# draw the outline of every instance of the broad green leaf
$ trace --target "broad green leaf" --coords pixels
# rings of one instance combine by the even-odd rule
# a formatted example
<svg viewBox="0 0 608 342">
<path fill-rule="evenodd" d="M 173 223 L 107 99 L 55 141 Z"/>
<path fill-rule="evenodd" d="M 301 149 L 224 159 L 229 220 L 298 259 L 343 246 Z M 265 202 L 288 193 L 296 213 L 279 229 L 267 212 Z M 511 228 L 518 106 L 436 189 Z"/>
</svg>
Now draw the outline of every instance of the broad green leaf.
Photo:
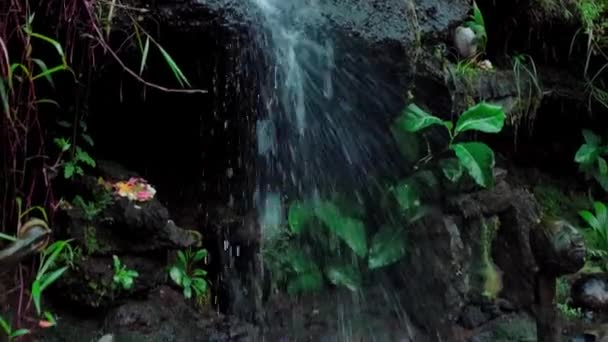
<svg viewBox="0 0 608 342">
<path fill-rule="evenodd" d="M 404 129 L 401 129 L 402 125 L 399 125 L 397 119 L 390 128 L 393 137 L 402 156 L 409 162 L 414 163 L 420 159 L 420 148 L 419 137 L 416 133 L 410 132 Z"/>
<path fill-rule="evenodd" d="M 396 199 L 399 206 L 402 211 L 406 211 L 411 209 L 420 205 L 420 200 L 418 192 L 416 188 L 410 182 L 406 181 L 400 184 L 395 186 L 390 189 Z"/>
<path fill-rule="evenodd" d="M 402 129 L 408 132 L 416 132 L 428 127 L 432 125 L 444 125 L 443 121 L 439 118 L 432 115 L 426 112 L 419 107 L 415 104 L 409 104 L 406 108 L 402 114 L 397 120 L 397 125 Z"/>
<path fill-rule="evenodd" d="M 366 216 L 365 208 L 360 197 L 357 193 L 347 193 L 333 192 L 331 198 L 331 202 L 335 204 L 338 208 L 339 207 L 342 214 L 347 216 L 361 218 Z"/>
<path fill-rule="evenodd" d="M 309 272 L 302 274 L 297 275 L 293 280 L 288 283 L 287 289 L 288 293 L 292 295 L 303 292 L 310 292 L 315 291 L 321 289 L 323 282 L 323 278 L 321 273 L 317 269 Z"/>
<path fill-rule="evenodd" d="M 299 201 L 293 201 L 289 208 L 288 217 L 288 223 L 290 228 L 293 233 L 297 234 L 302 232 L 306 223 L 313 217 L 314 213 L 313 209 L 309 206 Z"/>
<path fill-rule="evenodd" d="M 192 279 L 192 285 L 196 292 L 198 292 L 199 295 L 206 293 L 208 289 L 208 285 L 206 281 L 204 279 L 200 278 L 196 278 Z"/>
<path fill-rule="evenodd" d="M 188 287 L 184 287 L 183 293 L 185 298 L 188 299 L 190 299 L 192 295 L 192 290 L 190 286 L 186 286 Z"/>
<path fill-rule="evenodd" d="M 190 287 L 192 283 L 192 279 L 188 276 L 185 273 L 184 276 L 182 280 L 182 286 L 185 287 Z"/>
<path fill-rule="evenodd" d="M 207 272 L 205 270 L 201 269 L 195 269 L 193 272 L 193 276 L 198 277 L 203 277 L 207 275 Z"/>
<path fill-rule="evenodd" d="M 342 215 L 338 208 L 332 202 L 320 202 L 315 208 L 315 212 L 318 218 L 326 225 L 328 229 L 345 242 L 358 256 L 363 257 L 367 254 L 367 245 L 365 227 L 362 221 Z"/>
<path fill-rule="evenodd" d="M 203 249 L 202 249 L 198 251 L 197 251 L 193 258 L 193 262 L 198 262 L 200 261 L 208 255 L 207 250 Z"/>
<path fill-rule="evenodd" d="M 401 229 L 389 226 L 383 226 L 375 235 L 372 241 L 369 254 L 368 263 L 368 268 L 373 269 L 383 267 L 398 261 L 406 255 L 406 240 Z"/>
<path fill-rule="evenodd" d="M 502 106 L 494 105 L 483 102 L 468 108 L 459 118 L 456 124 L 455 132 L 454 136 L 469 130 L 475 130 L 487 133 L 497 133 L 502 130 L 506 116 L 503 110 Z"/>
<path fill-rule="evenodd" d="M 576 163 L 583 164 L 593 164 L 599 155 L 599 150 L 596 146 L 585 144 L 583 144 L 577 151 L 574 159 Z"/>
<path fill-rule="evenodd" d="M 608 192 L 608 175 L 595 174 L 594 177 L 596 180 L 604 190 Z"/>
<path fill-rule="evenodd" d="M 608 222 L 608 211 L 605 205 L 601 202 L 594 202 L 594 206 L 596 215 L 595 216 L 601 225 L 605 227 Z"/>
<path fill-rule="evenodd" d="M 343 286 L 351 291 L 355 291 L 361 288 L 361 276 L 360 272 L 356 268 L 351 265 L 334 265 L 327 266 L 325 273 L 329 281 L 333 284 L 337 286 Z"/>
<path fill-rule="evenodd" d="M 452 145 L 452 148 L 463 166 L 467 171 L 470 176 L 474 179 L 476 183 L 483 187 L 491 187 L 494 183 L 493 169 L 495 164 L 494 154 L 491 148 L 485 144 L 480 142 L 467 142 Z"/>
<path fill-rule="evenodd" d="M 182 272 L 179 268 L 175 267 L 172 267 L 170 270 L 170 276 L 171 278 L 176 284 L 181 286 L 182 282 Z"/>
<path fill-rule="evenodd" d="M 10 336 L 13 338 L 25 335 L 30 333 L 30 330 L 26 329 L 20 329 L 11 333 Z"/>
<path fill-rule="evenodd" d="M 458 159 L 454 158 L 447 158 L 445 159 L 441 159 L 439 163 L 443 173 L 446 178 L 452 182 L 457 182 L 461 177 L 464 171 L 462 165 Z"/>
<path fill-rule="evenodd" d="M 579 215 L 587 222 L 592 229 L 601 229 L 601 227 L 600 223 L 592 213 L 586 210 L 581 210 L 583 211 L 579 211 Z"/>
<path fill-rule="evenodd" d="M 132 287 L 133 283 L 133 278 L 126 276 L 124 277 L 122 277 L 123 287 L 126 289 L 130 289 Z"/>
<path fill-rule="evenodd" d="M 598 157 L 597 160 L 598 166 L 598 170 L 601 175 L 607 175 L 608 173 L 608 164 L 604 158 L 600 157 Z"/>
<path fill-rule="evenodd" d="M 178 263 L 181 267 L 181 268 L 185 270 L 187 265 L 187 259 L 184 252 L 182 251 L 178 251 L 177 253 L 178 259 Z"/>
<path fill-rule="evenodd" d="M 304 273 L 309 272 L 312 270 L 318 270 L 317 266 L 311 259 L 311 258 L 300 251 L 295 249 L 292 249 L 287 252 L 285 256 L 285 260 L 290 266 L 292 270 L 296 273 Z"/>
</svg>

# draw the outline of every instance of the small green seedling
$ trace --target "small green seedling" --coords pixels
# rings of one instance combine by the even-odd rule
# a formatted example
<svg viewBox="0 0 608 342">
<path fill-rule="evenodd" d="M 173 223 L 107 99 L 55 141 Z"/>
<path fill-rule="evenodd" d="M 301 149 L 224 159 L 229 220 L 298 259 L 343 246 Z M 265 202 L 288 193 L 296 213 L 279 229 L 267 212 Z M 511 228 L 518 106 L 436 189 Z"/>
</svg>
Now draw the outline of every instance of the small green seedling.
<svg viewBox="0 0 608 342">
<path fill-rule="evenodd" d="M 132 287 L 134 282 L 134 278 L 138 277 L 139 275 L 137 271 L 127 269 L 125 265 L 122 265 L 119 259 L 116 255 L 113 255 L 114 267 L 114 273 L 113 282 L 118 285 L 122 286 L 123 289 L 127 290 Z"/>
<path fill-rule="evenodd" d="M 14 341 L 17 337 L 25 335 L 30 333 L 31 332 L 27 329 L 20 329 L 13 331 L 12 328 L 8 322 L 2 317 L 0 317 L 0 326 L 6 335 L 7 337 L 9 342 L 10 342 Z"/>
<path fill-rule="evenodd" d="M 189 249 L 186 252 L 178 251 L 178 257 L 176 262 L 170 269 L 169 273 L 172 280 L 179 286 L 183 288 L 183 296 L 188 299 L 192 297 L 192 292 L 194 292 L 196 298 L 202 298 L 208 293 L 208 284 L 205 278 L 207 274 L 205 270 L 198 268 L 194 268 L 195 264 L 203 260 L 208 254 L 207 250 L 201 249 L 195 253 L 192 253 Z"/>
</svg>

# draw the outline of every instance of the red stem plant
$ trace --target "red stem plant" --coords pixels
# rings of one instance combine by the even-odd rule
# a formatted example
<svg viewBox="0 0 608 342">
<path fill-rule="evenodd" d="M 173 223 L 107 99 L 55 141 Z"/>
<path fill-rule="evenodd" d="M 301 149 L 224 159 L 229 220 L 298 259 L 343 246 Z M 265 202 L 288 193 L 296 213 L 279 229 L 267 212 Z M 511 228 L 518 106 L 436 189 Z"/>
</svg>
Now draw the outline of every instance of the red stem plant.
<svg viewBox="0 0 608 342">
<path fill-rule="evenodd" d="M 56 205 L 52 188 L 52 180 L 62 163 L 62 152 L 57 153 L 57 149 L 48 148 L 48 115 L 59 104 L 50 99 L 40 97 L 41 85 L 49 80 L 56 72 L 71 73 L 75 82 L 80 82 L 75 75 L 88 74 L 82 70 L 72 71 L 71 66 L 76 55 L 84 55 L 87 59 L 86 67 L 93 68 L 98 60 L 97 50 L 101 48 L 102 56 L 119 64 L 123 70 L 147 87 L 167 92 L 204 93 L 204 90 L 183 88 L 183 83 L 190 85 L 177 66 L 162 47 L 133 20 L 133 26 L 138 45 L 143 55 L 139 73 L 130 68 L 119 56 L 117 50 L 112 49 L 110 42 L 110 25 L 101 22 L 112 23 L 112 17 L 120 8 L 129 18 L 134 11 L 144 12 L 148 10 L 122 6 L 115 0 L 0 0 L 0 153 L 2 162 L 0 172 L 0 203 L 1 209 L 0 232 L 16 236 L 21 219 L 16 199 L 21 197 L 23 208 L 38 206 L 45 208 L 51 222 Z M 15 297 L 13 323 L 16 328 L 25 327 L 32 328 L 31 323 L 37 321 L 28 316 L 31 299 L 28 289 L 35 271 L 35 264 L 20 266 L 13 275 L 13 289 L 8 292 L 19 294 Z M 142 76 L 150 42 L 158 47 L 182 87 L 175 89 L 159 85 L 145 80 Z M 60 55 L 61 63 L 56 66 L 45 64 L 51 62 L 37 58 L 52 56 L 51 60 L 58 59 L 53 55 L 39 52 L 38 48 L 45 45 Z M 46 36 L 35 33 L 31 26 L 39 20 L 43 21 L 46 29 L 53 27 L 53 31 Z"/>
</svg>

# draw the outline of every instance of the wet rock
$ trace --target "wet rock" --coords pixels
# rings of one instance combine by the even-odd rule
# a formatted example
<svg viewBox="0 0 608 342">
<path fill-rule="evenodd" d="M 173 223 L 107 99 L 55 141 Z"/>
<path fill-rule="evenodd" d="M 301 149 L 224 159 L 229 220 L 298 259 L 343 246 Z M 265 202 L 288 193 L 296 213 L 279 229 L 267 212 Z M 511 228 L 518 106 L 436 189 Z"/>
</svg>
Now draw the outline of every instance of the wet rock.
<svg viewBox="0 0 608 342">
<path fill-rule="evenodd" d="M 135 296 L 143 296 L 151 289 L 165 282 L 167 278 L 166 257 L 134 256 L 120 256 L 120 262 L 129 269 L 137 271 L 139 275 L 134 280 L 133 287 L 127 290 L 120 287 L 113 282 L 114 270 L 112 257 L 100 257 L 94 256 L 84 257 L 77 261 L 74 268 L 69 269 L 57 283 L 53 291 L 57 298 L 81 307 L 98 309 L 110 307 L 114 303 Z"/>
<path fill-rule="evenodd" d="M 608 310 L 608 274 L 602 273 L 596 273 L 594 274 L 586 274 L 577 279 L 573 284 L 571 290 L 571 295 L 574 305 L 589 310 L 600 311 L 604 311 Z"/>
<path fill-rule="evenodd" d="M 471 192 L 448 198 L 442 212 L 438 211 L 428 215 L 417 224 L 409 228 L 408 237 L 410 241 L 409 258 L 400 264 L 400 268 L 407 269 L 407 276 L 398 281 L 403 291 L 403 304 L 413 323 L 429 334 L 438 334 L 448 340 L 454 333 L 458 322 L 472 326 L 483 323 L 481 316 L 470 307 L 478 307 L 486 320 L 501 317 L 507 312 L 531 308 L 534 304 L 534 281 L 538 266 L 530 246 L 530 234 L 540 221 L 541 210 L 533 195 L 523 188 L 513 185 L 507 175 L 501 174 L 495 187 Z M 407 300 L 415 297 L 415 301 Z"/>
<path fill-rule="evenodd" d="M 185 301 L 181 294 L 168 287 L 163 286 L 152 292 L 147 301 L 131 301 L 113 310 L 107 315 L 104 326 L 104 331 L 112 332 L 117 341 L 144 341 L 148 342 L 175 341 L 240 341 L 256 333 L 252 326 L 234 321 L 228 320 L 221 316 L 211 313 L 202 314 L 193 310 Z"/>
<path fill-rule="evenodd" d="M 105 341 L 104 339 L 119 342 L 123 341 L 138 342 L 161 342 L 184 341 L 203 342 L 238 341 L 249 341 L 257 333 L 254 327 L 231 318 L 223 316 L 215 312 L 205 311 L 198 311 L 188 304 L 181 293 L 167 286 L 160 286 L 152 291 L 144 298 L 123 302 L 117 307 L 108 311 L 95 311 L 96 316 L 88 316 L 65 312 L 60 309 L 56 311 L 61 318 L 60 329 L 49 329 L 41 331 L 34 341 L 47 342 L 88 341 Z M 65 308 L 63 303 L 61 307 Z"/>
<path fill-rule="evenodd" d="M 562 275 L 575 273 L 583 267 L 585 262 L 586 250 L 583 236 L 574 226 L 566 221 L 552 218 L 544 218 L 539 227 L 531 231 L 531 244 L 538 264 L 542 272 L 558 277 Z"/>
<path fill-rule="evenodd" d="M 415 31 L 436 38 L 442 34 L 447 37 L 447 30 L 464 20 L 470 9 L 470 4 L 466 1 L 432 0 L 409 2 L 397 0 L 331 0 L 315 3 L 323 19 L 329 21 L 334 29 L 349 32 L 351 36 L 361 37 L 367 41 L 377 43 L 390 41 L 408 44 L 412 44 L 416 38 Z M 258 20 L 259 10 L 252 2 L 236 0 L 162 0 L 157 3 L 158 16 L 169 26 L 192 31 L 198 29 L 202 30 L 212 25 L 241 29 L 245 29 Z M 308 16 L 299 23 L 302 27 L 319 25 L 315 16 Z M 279 11 L 290 11 L 292 4 L 276 2 L 274 4 Z"/>
<path fill-rule="evenodd" d="M 473 329 L 481 325 L 489 320 L 491 318 L 487 314 L 483 312 L 479 306 L 468 305 L 465 308 L 460 319 L 461 323 L 464 327 L 469 329 Z"/>
<path fill-rule="evenodd" d="M 156 197 L 148 201 L 133 201 L 115 194 L 104 186 L 95 176 L 83 176 L 81 183 L 82 196 L 89 200 L 84 204 L 75 202 L 59 214 L 58 224 L 69 238 L 74 239 L 79 252 L 74 256 L 74 264 L 56 284 L 56 292 L 59 297 L 76 305 L 89 308 L 107 308 L 114 302 L 134 296 L 141 296 L 167 280 L 167 264 L 169 252 L 176 250 L 200 245 L 202 238 L 200 233 L 179 228 L 171 219 L 168 211 Z M 115 254 L 128 269 L 136 270 L 139 275 L 134 281 L 134 286 L 127 290 L 121 289 L 113 282 L 114 270 L 113 258 Z M 96 176 L 107 182 L 127 181 L 126 177 L 137 177 L 136 173 L 131 172 L 116 163 L 102 162 Z"/>
<path fill-rule="evenodd" d="M 60 213 L 59 225 L 65 227 L 69 236 L 77 240 L 80 245 L 85 247 L 87 254 L 108 256 L 114 254 L 155 252 L 171 249 L 181 249 L 190 247 L 200 244 L 201 236 L 197 232 L 180 228 L 171 219 L 168 211 L 157 198 L 142 202 L 130 200 L 113 194 L 98 183 L 98 177 L 84 176 L 82 183 L 82 194 L 90 194 L 84 198 L 95 211 L 93 215 L 90 209 L 79 207 L 76 203 L 72 203 L 72 207 Z M 105 181 L 110 182 L 125 181 L 129 179 L 121 177 L 137 177 L 137 174 L 131 172 L 114 163 L 102 163 L 97 175 Z"/>
</svg>

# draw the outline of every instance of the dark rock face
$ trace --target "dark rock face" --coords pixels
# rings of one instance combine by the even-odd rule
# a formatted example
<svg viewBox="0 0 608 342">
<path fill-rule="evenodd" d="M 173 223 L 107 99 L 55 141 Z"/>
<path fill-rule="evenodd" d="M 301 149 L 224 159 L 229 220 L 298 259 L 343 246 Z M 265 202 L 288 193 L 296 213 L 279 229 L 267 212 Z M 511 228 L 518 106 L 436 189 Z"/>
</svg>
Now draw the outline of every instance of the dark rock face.
<svg viewBox="0 0 608 342">
<path fill-rule="evenodd" d="M 490 319 L 489 315 L 483 312 L 479 306 L 467 305 L 463 311 L 461 318 L 461 323 L 464 327 L 469 329 L 473 329 L 481 325 L 486 322 Z"/>
<path fill-rule="evenodd" d="M 416 38 L 417 31 L 424 35 L 446 38 L 447 29 L 452 28 L 463 20 L 469 12 L 470 4 L 467 0 L 448 1 L 450 0 L 414 1 L 388 0 L 333 0 L 321 2 L 317 5 L 324 19 L 330 21 L 333 28 L 361 37 L 371 43 L 394 41 L 410 45 Z M 258 20 L 259 11 L 252 0 L 163 0 L 157 2 L 157 11 L 169 26 L 180 27 L 189 30 L 203 29 L 212 25 L 241 29 L 245 29 Z M 287 12 L 293 4 L 289 2 L 277 1 L 273 3 L 280 9 Z M 307 26 L 318 25 L 311 16 L 302 25 Z"/>
<path fill-rule="evenodd" d="M 589 274 L 582 276 L 573 283 L 571 290 L 571 294 L 574 305 L 586 309 L 598 311 L 604 311 L 608 310 L 608 275 L 603 273 L 599 274 Z"/>
<path fill-rule="evenodd" d="M 116 341 L 152 341 L 156 342 L 169 341 L 243 341 L 249 336 L 254 335 L 254 331 L 251 326 L 240 324 L 226 320 L 219 316 L 206 317 L 194 311 L 185 303 L 181 294 L 168 287 L 161 287 L 150 293 L 150 300 L 144 301 L 133 301 L 125 304 L 113 310 L 107 315 L 103 330 L 114 335 Z"/>
<path fill-rule="evenodd" d="M 214 312 L 198 312 L 186 303 L 182 294 L 167 286 L 161 286 L 148 293 L 147 299 L 137 300 L 130 300 L 100 315 L 102 317 L 80 317 L 69 314 L 62 314 L 61 329 L 50 329 L 35 338 L 35 341 L 55 342 L 66 341 L 98 341 L 102 336 L 113 337 L 112 341 L 155 342 L 188 341 L 199 342 L 240 341 L 249 341 L 251 336 L 255 336 L 255 329 L 250 325 L 225 317 Z"/>
<path fill-rule="evenodd" d="M 574 273 L 584 267 L 586 252 L 583 235 L 571 224 L 563 220 L 548 219 L 544 219 L 539 228 L 532 231 L 532 247 L 539 265 L 543 273 L 558 276 Z"/>
<path fill-rule="evenodd" d="M 81 307 L 100 308 L 109 307 L 113 301 L 144 294 L 167 280 L 167 264 L 170 251 L 198 246 L 202 242 L 200 233 L 180 228 L 171 220 L 167 209 L 155 198 L 145 202 L 137 202 L 108 193 L 103 205 L 96 201 L 99 211 L 95 216 L 87 215 L 85 209 L 75 206 L 61 213 L 63 220 L 59 220 L 59 227 L 63 227 L 67 236 L 74 239 L 81 252 L 74 257 L 74 264 L 57 283 L 56 288 L 58 296 Z M 136 270 L 140 274 L 134 281 L 134 286 L 128 290 L 119 289 L 113 281 L 114 272 L 113 255 L 117 255 L 121 263 L 129 269 Z M 115 164 L 100 163 L 99 173 L 103 179 L 114 182 L 136 175 Z M 83 183 L 83 194 L 101 191 L 95 177 L 85 177 Z"/>
<path fill-rule="evenodd" d="M 448 200 L 446 211 L 427 215 L 423 222 L 410 230 L 410 259 L 401 266 L 408 271 L 402 278 L 403 302 L 413 322 L 427 332 L 440 332 L 441 336 L 451 336 L 460 322 L 463 326 L 472 328 L 504 313 L 531 307 L 534 303 L 534 279 L 538 268 L 530 247 L 530 233 L 540 222 L 540 208 L 529 192 L 512 184 L 502 175 L 494 188 L 460 195 Z M 486 227 L 493 222 L 497 224 L 493 240 L 483 243 Z M 497 298 L 485 297 L 485 292 L 494 293 Z M 490 259 L 486 260 L 483 253 L 490 253 Z M 406 300 L 413 297 L 417 300 Z"/>
</svg>

